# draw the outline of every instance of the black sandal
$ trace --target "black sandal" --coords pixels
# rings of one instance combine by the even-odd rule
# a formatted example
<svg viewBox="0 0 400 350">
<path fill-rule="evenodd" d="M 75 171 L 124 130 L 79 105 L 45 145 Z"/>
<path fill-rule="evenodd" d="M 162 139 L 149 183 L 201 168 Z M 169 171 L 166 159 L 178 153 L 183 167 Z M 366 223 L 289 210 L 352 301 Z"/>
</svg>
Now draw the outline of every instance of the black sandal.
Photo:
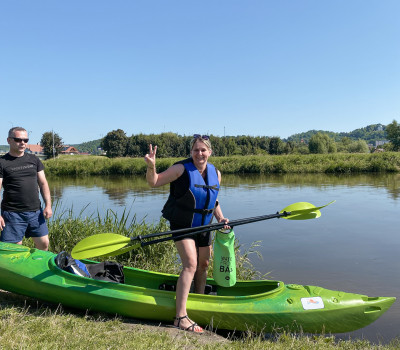
<svg viewBox="0 0 400 350">
<path fill-rule="evenodd" d="M 184 315 L 186 316 L 179 317 L 175 317 L 175 320 L 179 321 L 177 322 L 179 323 L 175 326 L 174 324 L 174 327 L 179 329 L 200 334 L 204 333 L 204 332 L 203 328 L 198 325 L 197 323 L 193 323 L 188 317 L 188 315 Z M 182 319 L 184 319 L 186 318 L 192 323 L 189 327 L 185 328 L 180 327 L 180 323 Z M 195 330 L 195 327 L 198 327 L 202 330 Z"/>
</svg>

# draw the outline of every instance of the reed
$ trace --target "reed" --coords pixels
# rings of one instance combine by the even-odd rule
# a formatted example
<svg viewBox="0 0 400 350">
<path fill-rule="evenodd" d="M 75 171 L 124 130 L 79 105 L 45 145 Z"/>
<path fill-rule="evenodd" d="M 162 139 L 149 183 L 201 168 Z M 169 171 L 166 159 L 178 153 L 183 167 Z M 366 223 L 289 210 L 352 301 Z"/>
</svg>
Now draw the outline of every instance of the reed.
<svg viewBox="0 0 400 350">
<path fill-rule="evenodd" d="M 400 172 L 400 152 L 382 152 L 384 153 L 364 154 L 336 153 L 332 154 L 282 155 L 257 155 L 247 156 L 213 157 L 209 159 L 223 174 L 259 174 L 320 173 L 335 174 Z M 115 158 L 111 159 L 99 156 L 64 156 L 59 158 L 45 161 L 46 173 L 50 175 L 61 176 L 82 176 L 105 175 L 139 175 L 143 176 L 146 172 L 146 164 L 142 158 Z M 176 158 L 159 158 L 157 162 L 157 171 L 161 172 L 180 159 Z"/>
<path fill-rule="evenodd" d="M 46 167 L 46 174 L 58 176 L 81 176 L 104 175 L 134 175 L 145 174 L 147 168 L 146 164 L 142 158 L 115 158 L 111 159 L 103 156 L 60 156 L 59 158 L 46 160 L 44 163 Z M 175 162 L 179 160 L 172 158 L 164 159 L 166 158 L 157 160 L 157 167 L 159 171 L 165 170 Z"/>
<path fill-rule="evenodd" d="M 169 231 L 169 226 L 166 220 L 161 218 L 159 222 L 154 224 L 148 224 L 144 221 L 137 223 L 136 216 L 127 209 L 119 215 L 109 208 L 103 216 L 99 212 L 86 215 L 87 206 L 82 209 L 77 216 L 73 214 L 73 208 L 63 208 L 61 203 L 56 202 L 53 216 L 48 222 L 50 246 L 49 250 L 57 253 L 62 251 L 71 252 L 72 248 L 81 240 L 91 235 L 110 232 L 129 237 L 134 237 L 153 233 Z M 181 271 L 181 265 L 177 251 L 172 240 L 133 249 L 126 253 L 107 259 L 119 262 L 123 265 L 142 269 L 177 274 Z M 258 242 L 254 242 L 249 248 L 243 247 L 236 239 L 235 246 L 235 252 L 237 264 L 237 273 L 238 279 L 253 279 L 261 277 L 260 272 L 256 271 L 251 263 L 250 256 L 254 254 L 262 258 L 257 250 Z M 23 244 L 33 248 L 33 242 L 29 239 L 24 239 Z M 212 278 L 212 261 L 208 275 Z M 95 258 L 101 262 L 107 258 Z"/>
</svg>

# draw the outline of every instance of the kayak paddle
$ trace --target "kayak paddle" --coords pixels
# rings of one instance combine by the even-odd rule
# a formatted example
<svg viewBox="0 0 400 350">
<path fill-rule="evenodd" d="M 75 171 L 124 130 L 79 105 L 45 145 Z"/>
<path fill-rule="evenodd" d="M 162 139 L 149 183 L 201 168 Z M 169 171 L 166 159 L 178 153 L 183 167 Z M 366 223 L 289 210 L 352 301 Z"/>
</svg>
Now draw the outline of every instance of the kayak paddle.
<svg viewBox="0 0 400 350">
<path fill-rule="evenodd" d="M 145 242 L 142 240 L 151 238 L 169 235 L 173 233 L 181 233 L 180 238 L 215 230 L 222 229 L 226 224 L 222 222 L 220 223 L 210 224 L 206 225 L 150 234 L 144 236 L 128 237 L 113 233 L 105 233 L 93 235 L 85 238 L 76 244 L 71 253 L 72 257 L 76 259 L 85 259 L 93 257 L 106 256 L 112 256 L 122 254 L 133 249 L 173 239 L 173 237 L 169 237 L 161 238 Z M 317 207 L 307 202 L 298 202 L 290 205 L 275 214 L 265 215 L 230 221 L 228 225 L 232 228 L 236 226 L 259 221 L 282 217 L 286 219 L 297 220 L 304 220 L 318 218 L 321 214 L 319 210 L 333 203 L 333 201 L 325 205 Z"/>
</svg>

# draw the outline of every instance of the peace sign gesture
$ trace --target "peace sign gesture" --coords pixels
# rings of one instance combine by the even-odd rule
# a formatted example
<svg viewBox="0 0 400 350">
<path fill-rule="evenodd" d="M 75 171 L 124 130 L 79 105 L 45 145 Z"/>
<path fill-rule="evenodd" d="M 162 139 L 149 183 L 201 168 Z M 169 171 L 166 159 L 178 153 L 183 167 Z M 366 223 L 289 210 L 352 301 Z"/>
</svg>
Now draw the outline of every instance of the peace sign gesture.
<svg viewBox="0 0 400 350">
<path fill-rule="evenodd" d="M 144 159 L 147 164 L 148 167 L 150 167 L 154 168 L 155 167 L 157 148 L 157 146 L 154 147 L 154 150 L 151 143 L 149 146 L 149 153 L 145 155 Z"/>
</svg>

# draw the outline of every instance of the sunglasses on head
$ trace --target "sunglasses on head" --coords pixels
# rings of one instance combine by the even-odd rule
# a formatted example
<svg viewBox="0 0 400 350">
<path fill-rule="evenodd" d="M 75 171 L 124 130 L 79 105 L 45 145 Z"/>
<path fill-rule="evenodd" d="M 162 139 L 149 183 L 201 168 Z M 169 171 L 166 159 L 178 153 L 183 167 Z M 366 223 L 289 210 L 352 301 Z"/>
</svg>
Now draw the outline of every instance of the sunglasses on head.
<svg viewBox="0 0 400 350">
<path fill-rule="evenodd" d="M 194 134 L 193 137 L 195 139 L 201 138 L 201 139 L 205 140 L 209 140 L 209 136 L 207 135 Z"/>
<path fill-rule="evenodd" d="M 26 143 L 28 143 L 29 139 L 12 137 L 12 138 L 15 142 L 20 143 L 23 141 Z"/>
</svg>

